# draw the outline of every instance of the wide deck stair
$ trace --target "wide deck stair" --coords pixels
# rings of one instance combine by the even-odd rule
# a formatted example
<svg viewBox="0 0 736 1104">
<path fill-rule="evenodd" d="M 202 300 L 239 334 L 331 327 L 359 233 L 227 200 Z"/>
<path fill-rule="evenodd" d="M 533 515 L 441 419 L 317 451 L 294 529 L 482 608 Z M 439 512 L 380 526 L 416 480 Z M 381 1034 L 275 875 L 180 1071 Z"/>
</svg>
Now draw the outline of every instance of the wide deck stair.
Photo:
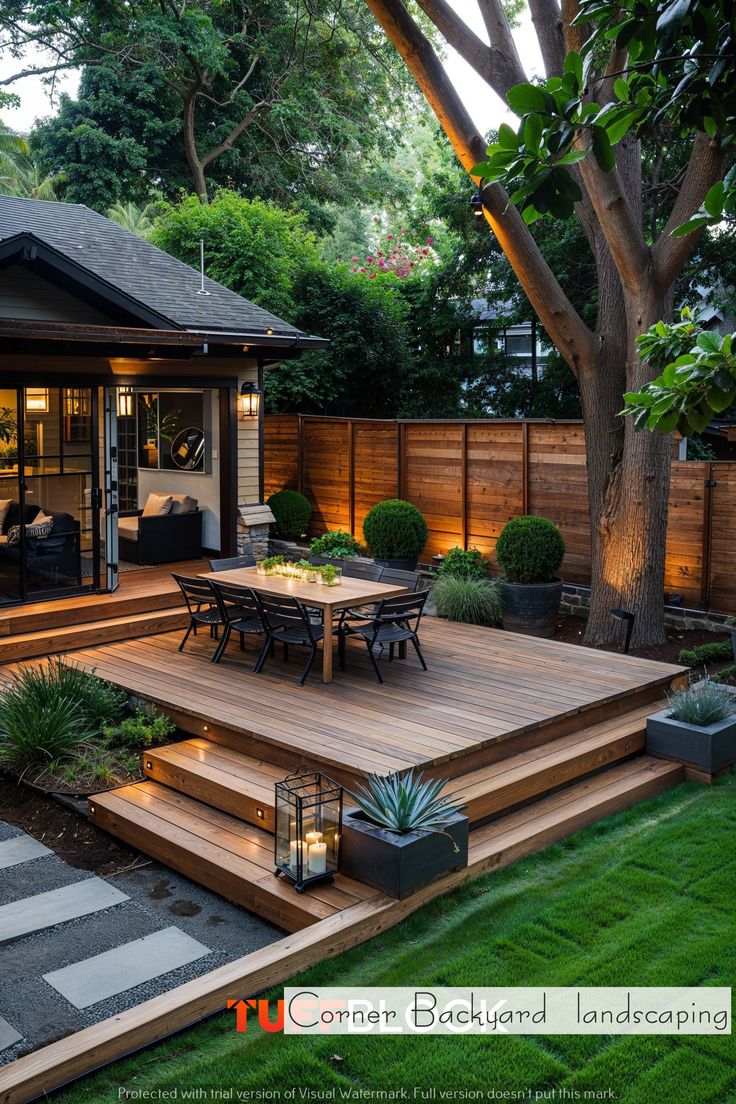
<svg viewBox="0 0 736 1104">
<path fill-rule="evenodd" d="M 0 665 L 22 660 L 177 630 L 185 626 L 188 619 L 182 604 L 181 595 L 171 576 L 172 571 L 206 570 L 206 564 L 198 560 L 194 565 L 190 562 L 130 572 L 123 575 L 119 590 L 108 594 L 85 594 L 63 599 L 10 607 L 0 610 Z"/>
<path fill-rule="evenodd" d="M 297 930 L 377 893 L 342 876 L 297 895 L 286 881 L 273 876 L 274 783 L 285 776 L 285 767 L 264 759 L 260 742 L 250 747 L 240 734 L 229 741 L 220 733 L 216 741 L 200 736 L 145 753 L 146 782 L 98 795 L 90 802 L 90 816 L 101 827 L 175 869 L 287 930 Z M 646 716 L 658 708 L 650 694 L 643 692 L 602 720 L 596 712 L 592 724 L 581 714 L 577 730 L 570 731 L 570 719 L 530 747 L 508 740 L 501 759 L 475 767 L 471 757 L 459 757 L 440 768 L 447 780 L 444 792 L 463 803 L 472 824 L 468 876 L 495 869 L 542 848 L 614 812 L 627 808 L 678 783 L 684 777 L 681 766 L 644 755 Z M 451 874 L 447 888 L 459 879 Z"/>
</svg>

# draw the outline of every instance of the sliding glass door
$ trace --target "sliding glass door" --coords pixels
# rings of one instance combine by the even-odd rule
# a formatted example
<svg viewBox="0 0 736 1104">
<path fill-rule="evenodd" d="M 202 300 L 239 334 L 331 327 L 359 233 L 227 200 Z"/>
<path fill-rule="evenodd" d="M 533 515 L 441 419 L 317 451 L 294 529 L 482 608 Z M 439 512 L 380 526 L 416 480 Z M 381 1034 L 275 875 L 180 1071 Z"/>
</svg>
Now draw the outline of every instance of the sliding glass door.
<svg viewBox="0 0 736 1104">
<path fill-rule="evenodd" d="M 100 427 L 97 388 L 39 387 L 0 392 L 0 411 L 9 411 L 0 465 L 0 493 L 7 508 L 0 545 L 0 601 L 32 600 L 100 588 Z"/>
</svg>

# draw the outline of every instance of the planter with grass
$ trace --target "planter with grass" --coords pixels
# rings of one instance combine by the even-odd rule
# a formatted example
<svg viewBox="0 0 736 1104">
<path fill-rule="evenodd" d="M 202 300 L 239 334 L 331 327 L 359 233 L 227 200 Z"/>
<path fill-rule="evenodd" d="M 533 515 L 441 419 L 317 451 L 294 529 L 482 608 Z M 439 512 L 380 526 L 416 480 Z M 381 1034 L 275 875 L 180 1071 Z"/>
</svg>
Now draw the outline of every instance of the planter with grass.
<svg viewBox="0 0 736 1104">
<path fill-rule="evenodd" d="M 679 762 L 710 775 L 716 774 L 736 761 L 736 690 L 706 679 L 670 696 L 666 709 L 648 718 L 646 738 L 648 754 Z"/>
<path fill-rule="evenodd" d="M 416 569 L 418 559 L 425 547 L 428 535 L 427 523 L 420 511 L 412 504 L 400 499 L 390 499 L 379 503 L 371 509 L 364 520 L 363 529 L 364 537 L 377 564 L 390 568 L 412 571 Z"/>
<path fill-rule="evenodd" d="M 446 781 L 424 780 L 410 771 L 405 777 L 396 773 L 385 777 L 370 775 L 366 787 L 361 787 L 351 794 L 358 807 L 348 809 L 344 812 L 340 867 L 343 873 L 397 898 L 403 898 L 444 874 L 468 866 L 468 818 L 461 813 L 459 805 L 440 795 Z"/>
<path fill-rule="evenodd" d="M 522 516 L 511 521 L 504 527 L 496 544 L 496 559 L 504 574 L 501 586 L 503 609 L 502 624 L 506 630 L 544 638 L 553 637 L 562 594 L 562 581 L 557 575 L 565 554 L 564 541 L 558 527 L 546 519 L 534 516 Z"/>
</svg>

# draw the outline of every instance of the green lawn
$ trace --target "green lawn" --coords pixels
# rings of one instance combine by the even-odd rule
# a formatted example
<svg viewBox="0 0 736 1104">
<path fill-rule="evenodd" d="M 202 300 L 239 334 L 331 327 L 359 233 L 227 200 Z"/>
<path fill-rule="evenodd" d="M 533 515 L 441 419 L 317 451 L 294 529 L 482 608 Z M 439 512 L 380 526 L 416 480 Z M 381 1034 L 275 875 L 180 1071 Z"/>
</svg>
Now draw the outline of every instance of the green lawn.
<svg viewBox="0 0 736 1104">
<path fill-rule="evenodd" d="M 500 873 L 483 878 L 431 904 L 376 940 L 308 971 L 297 980 L 315 985 L 731 985 L 736 979 L 736 779 L 732 775 L 714 787 L 685 786 L 608 820 Z M 731 1037 L 392 1037 L 297 1038 L 253 1032 L 237 1036 L 228 1013 L 81 1083 L 59 1098 L 65 1104 L 119 1100 L 119 1090 L 179 1090 L 204 1089 L 200 1099 L 219 1099 L 212 1090 L 279 1090 L 307 1088 L 313 1090 L 370 1090 L 420 1089 L 462 1090 L 528 1093 L 514 1099 L 557 1100 L 603 1099 L 607 1089 L 627 1104 L 736 1104 L 736 1049 Z"/>
</svg>

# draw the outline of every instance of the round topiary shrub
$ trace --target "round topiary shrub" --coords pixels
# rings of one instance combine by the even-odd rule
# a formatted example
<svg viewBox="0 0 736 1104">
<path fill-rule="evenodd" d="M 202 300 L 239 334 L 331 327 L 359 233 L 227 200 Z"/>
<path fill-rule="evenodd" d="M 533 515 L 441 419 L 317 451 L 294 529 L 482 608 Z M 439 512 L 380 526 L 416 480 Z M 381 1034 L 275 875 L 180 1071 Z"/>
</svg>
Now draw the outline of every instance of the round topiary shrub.
<svg viewBox="0 0 736 1104">
<path fill-rule="evenodd" d="M 300 540 L 307 531 L 312 512 L 312 508 L 307 498 L 298 491 L 284 489 L 268 497 L 267 504 L 273 512 L 276 523 L 276 534 L 283 539 L 294 541 Z"/>
<path fill-rule="evenodd" d="M 364 521 L 363 528 L 364 537 L 374 557 L 379 560 L 407 560 L 416 561 L 426 545 L 428 531 L 426 522 L 420 511 L 411 503 L 398 499 L 390 499 L 379 503 L 371 509 Z"/>
<path fill-rule="evenodd" d="M 311 541 L 310 551 L 313 555 L 330 558 L 347 558 L 359 555 L 360 551 L 360 543 L 347 531 L 336 530 L 327 532 Z"/>
<path fill-rule="evenodd" d="M 523 516 L 512 520 L 502 530 L 496 545 L 496 559 L 509 582 L 519 584 L 550 583 L 556 576 L 561 566 L 565 551 L 565 544 L 559 528 L 547 519 L 535 516 Z"/>
</svg>

